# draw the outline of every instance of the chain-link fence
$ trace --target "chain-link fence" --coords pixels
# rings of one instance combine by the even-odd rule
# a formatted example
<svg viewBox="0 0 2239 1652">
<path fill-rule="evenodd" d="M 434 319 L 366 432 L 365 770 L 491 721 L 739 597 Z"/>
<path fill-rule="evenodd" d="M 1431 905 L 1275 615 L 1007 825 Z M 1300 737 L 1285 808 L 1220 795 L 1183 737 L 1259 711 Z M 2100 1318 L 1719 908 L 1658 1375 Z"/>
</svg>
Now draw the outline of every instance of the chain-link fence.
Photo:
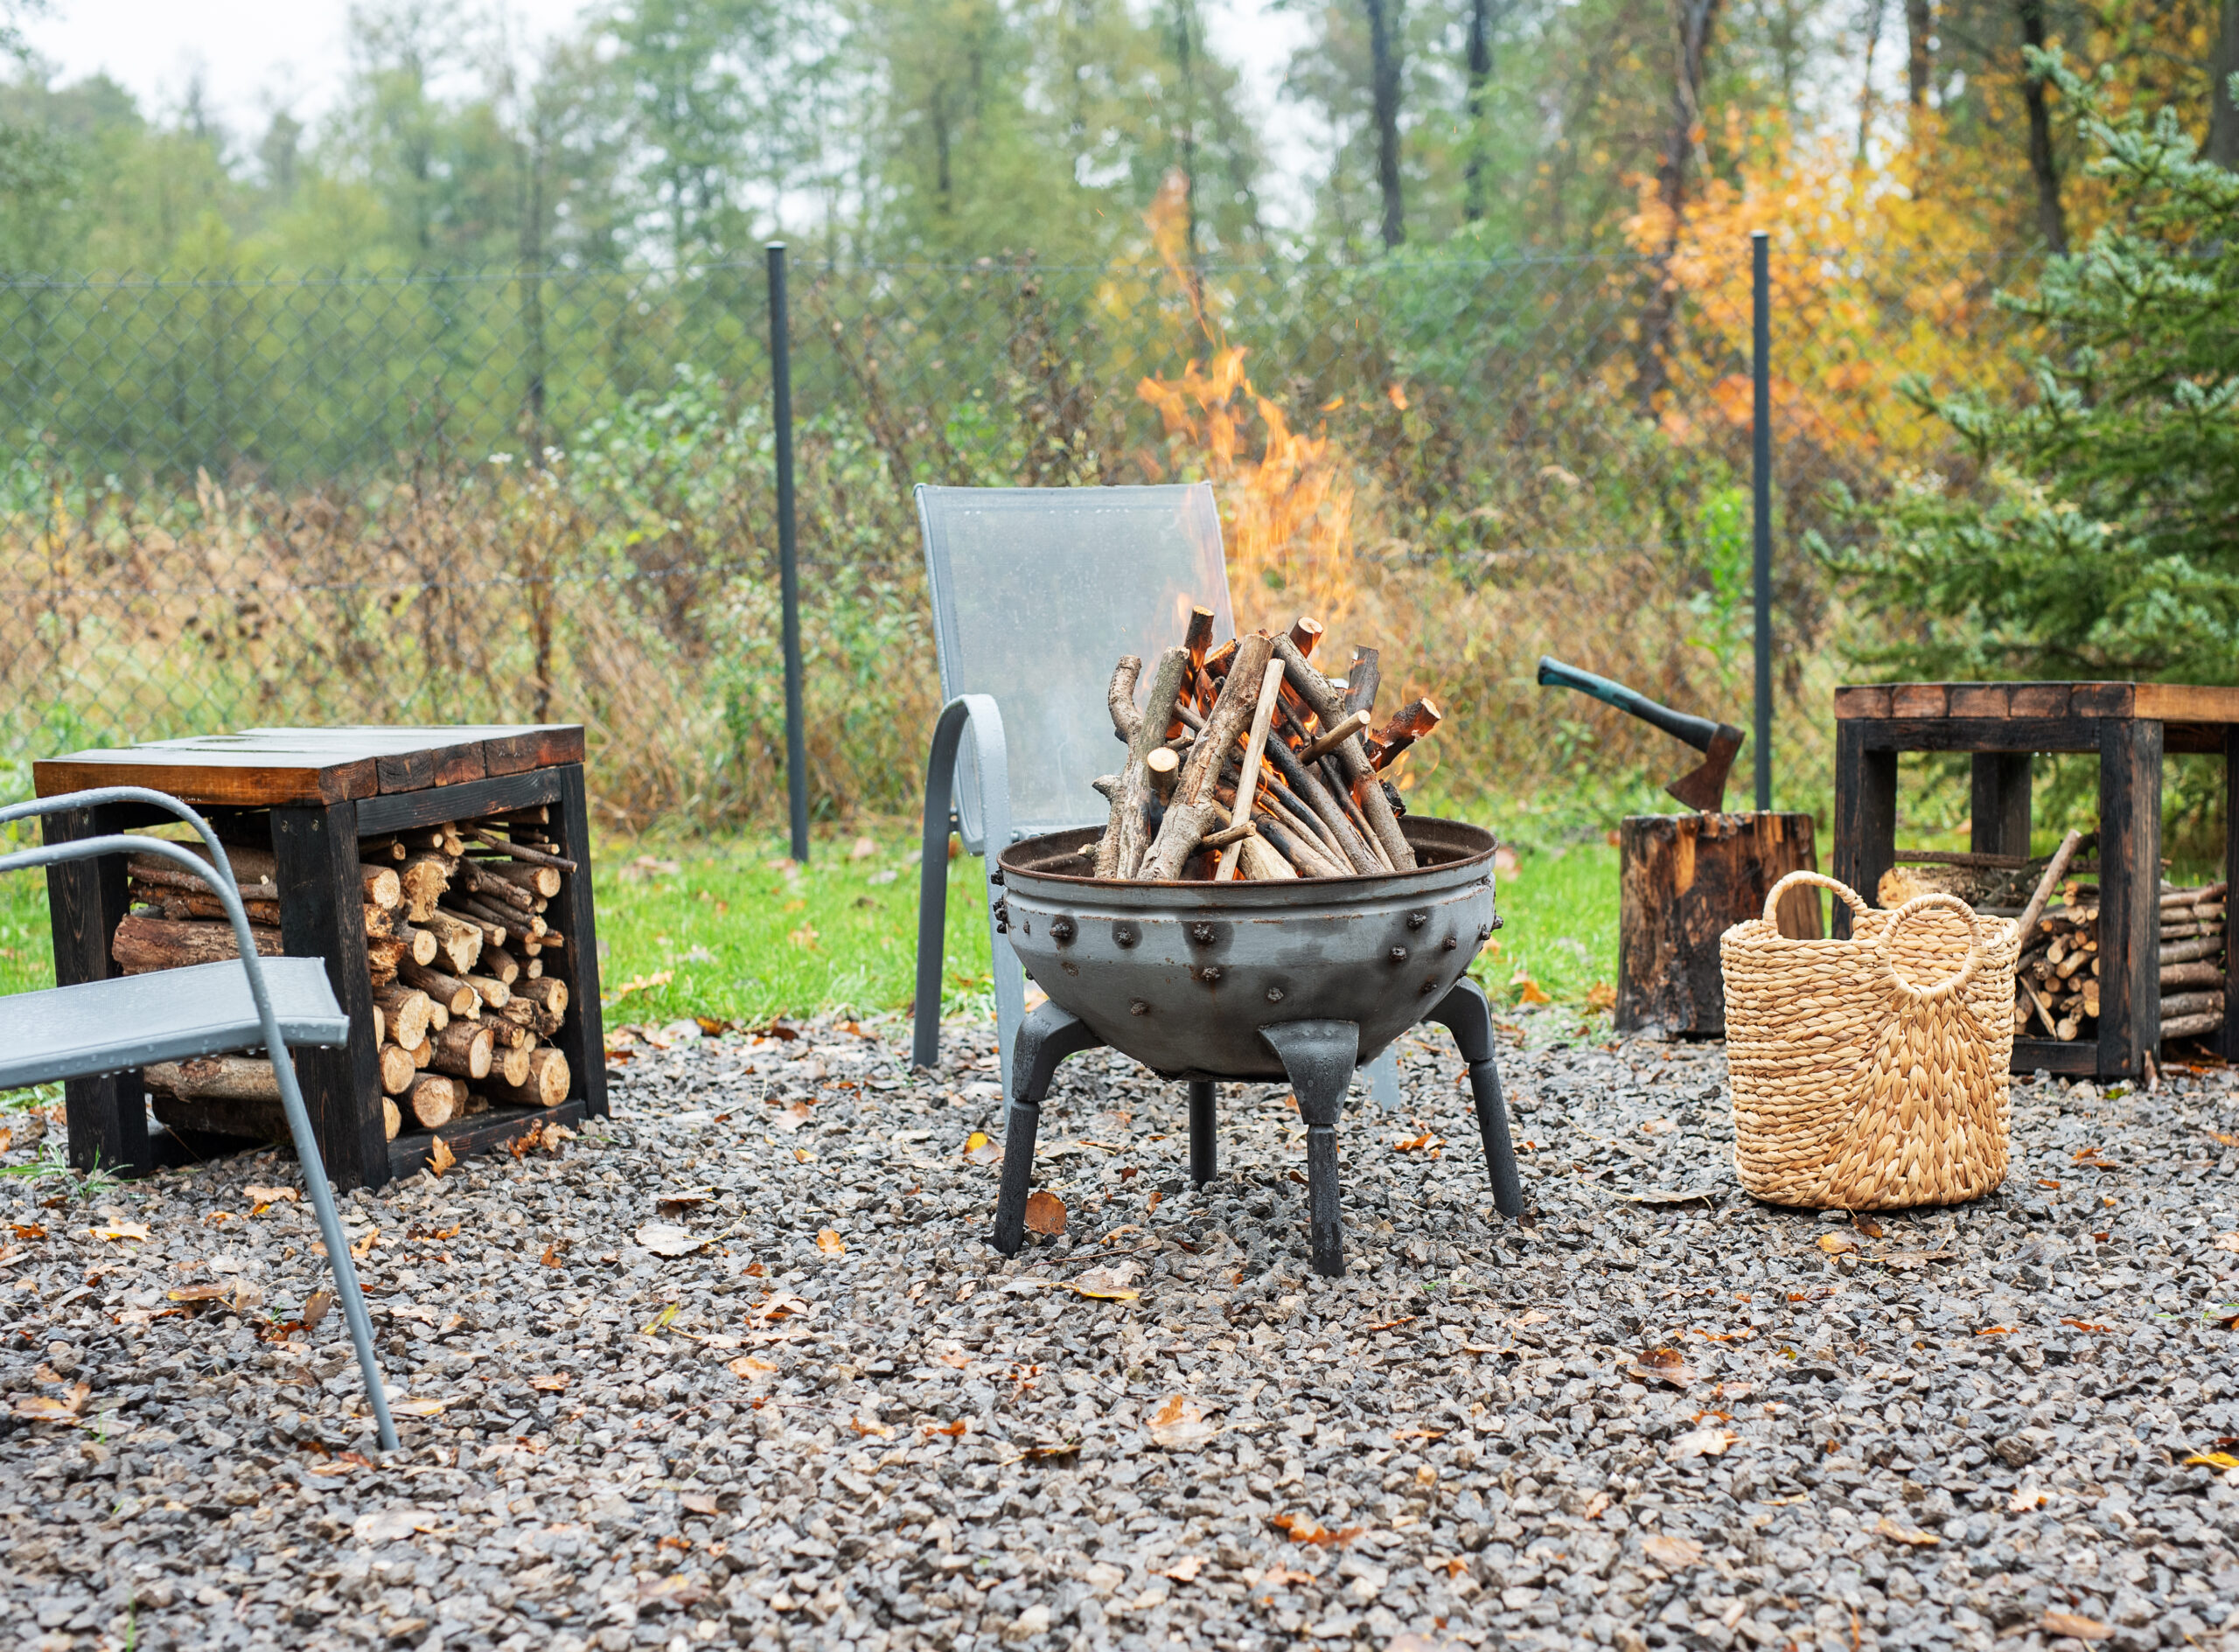
<svg viewBox="0 0 2239 1652">
<path fill-rule="evenodd" d="M 291 722 L 568 719 L 589 724 L 600 803 L 615 822 L 777 817 L 784 791 L 764 274 L 760 262 L 663 271 L 0 283 L 0 356 L 9 441 L 0 477 L 0 666 L 10 696 L 0 757 L 11 762 L 99 742 Z M 935 691 L 910 490 L 914 482 L 1057 484 L 1210 477 L 1221 489 L 1239 618 L 1318 614 L 1336 645 L 1380 644 L 1387 684 L 1437 695 L 1450 717 L 1412 780 L 1451 793 L 1527 796 L 1549 778 L 1626 782 L 1664 753 L 1591 704 L 1530 687 L 1543 650 L 1630 679 L 1650 694 L 1745 722 L 1748 697 L 1748 251 L 1663 259 L 1462 259 L 1413 253 L 1362 267 L 1055 269 L 1010 258 L 954 268 L 796 265 L 792 324 L 813 788 L 821 814 L 909 811 Z M 1947 436 L 1901 392 L 1907 374 L 1946 387 L 2011 380 L 2011 324 L 1991 295 L 2026 275 L 2015 260 L 1953 268 L 1918 256 L 1788 252 L 1774 257 L 1782 796 L 1823 785 L 1831 596 L 1802 540 L 1865 531 L 1830 502 L 1834 482 L 1864 502 L 1950 459 Z"/>
</svg>

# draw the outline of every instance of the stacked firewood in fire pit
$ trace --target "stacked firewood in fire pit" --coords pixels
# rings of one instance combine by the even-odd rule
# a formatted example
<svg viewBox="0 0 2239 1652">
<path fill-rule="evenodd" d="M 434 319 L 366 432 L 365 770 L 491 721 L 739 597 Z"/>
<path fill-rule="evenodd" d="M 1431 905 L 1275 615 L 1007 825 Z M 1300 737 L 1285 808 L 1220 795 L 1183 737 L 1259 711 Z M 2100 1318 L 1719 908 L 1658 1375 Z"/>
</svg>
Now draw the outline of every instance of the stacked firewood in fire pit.
<svg viewBox="0 0 2239 1652">
<path fill-rule="evenodd" d="M 2065 1040 L 2096 1036 L 2101 968 L 2096 889 L 2071 884 L 2063 904 L 2047 910 L 2033 935 L 2025 939 L 2017 972 L 2016 1030 L 2020 1033 L 2041 1027 L 2046 1035 Z M 2226 885 L 2163 889 L 2159 899 L 2159 966 L 2161 1037 L 2165 1040 L 2207 1035 L 2223 1026 L 2225 1000 Z"/>
<path fill-rule="evenodd" d="M 549 1043 L 568 1011 L 568 986 L 545 965 L 565 949 L 568 938 L 547 918 L 575 866 L 546 835 L 546 811 L 534 808 L 360 840 L 363 914 L 385 1122 L 391 1139 L 406 1126 L 431 1129 L 496 1105 L 546 1108 L 566 1099 L 571 1077 L 564 1056 Z M 218 897 L 188 872 L 155 856 L 134 855 L 129 863 L 130 911 L 117 929 L 111 952 L 127 974 L 239 956 Z M 177 1126 L 234 1133 L 273 1134 L 284 1130 L 271 1063 L 262 1057 L 221 1056 L 152 1065 L 143 1073 L 160 1119 Z M 260 955 L 282 954 L 275 858 L 269 849 L 227 846 Z"/>
<path fill-rule="evenodd" d="M 1405 806 L 1385 772 L 1395 759 L 1438 725 L 1440 714 L 1428 699 L 1412 701 L 1371 734 L 1379 669 L 1375 648 L 1357 648 L 1343 679 L 1327 679 L 1310 661 L 1324 628 L 1302 617 L 1283 636 L 1255 631 L 1212 647 L 1213 613 L 1199 607 L 1182 642 L 1159 657 L 1142 707 L 1135 702 L 1144 663 L 1133 655 L 1120 659 L 1107 695 L 1115 732 L 1128 748 L 1123 770 L 1092 783 L 1111 804 L 1108 828 L 1094 850 L 1095 875 L 1100 878 L 1213 881 L 1353 876 L 1413 869 L 1416 859 L 1397 823 Z"/>
</svg>

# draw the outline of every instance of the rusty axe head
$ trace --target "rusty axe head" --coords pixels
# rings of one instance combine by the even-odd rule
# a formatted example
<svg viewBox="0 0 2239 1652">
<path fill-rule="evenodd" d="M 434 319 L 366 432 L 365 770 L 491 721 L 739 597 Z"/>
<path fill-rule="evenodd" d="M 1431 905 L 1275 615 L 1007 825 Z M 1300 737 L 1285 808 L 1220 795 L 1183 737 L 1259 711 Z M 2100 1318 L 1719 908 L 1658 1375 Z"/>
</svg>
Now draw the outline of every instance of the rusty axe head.
<svg viewBox="0 0 2239 1652">
<path fill-rule="evenodd" d="M 1701 764 L 1665 788 L 1670 795 L 1701 812 L 1721 812 L 1724 789 L 1733 761 L 1746 735 L 1732 725 L 1680 712 L 1651 701 L 1623 685 L 1548 657 L 1541 657 L 1537 680 L 1543 686 L 1563 686 L 1587 694 L 1639 718 L 1706 755 Z"/>
<path fill-rule="evenodd" d="M 1693 770 L 1666 785 L 1665 791 L 1689 807 L 1703 812 L 1722 812 L 1723 796 L 1732 763 L 1745 737 L 1741 729 L 1719 722 L 1711 736 L 1703 762 Z"/>
</svg>

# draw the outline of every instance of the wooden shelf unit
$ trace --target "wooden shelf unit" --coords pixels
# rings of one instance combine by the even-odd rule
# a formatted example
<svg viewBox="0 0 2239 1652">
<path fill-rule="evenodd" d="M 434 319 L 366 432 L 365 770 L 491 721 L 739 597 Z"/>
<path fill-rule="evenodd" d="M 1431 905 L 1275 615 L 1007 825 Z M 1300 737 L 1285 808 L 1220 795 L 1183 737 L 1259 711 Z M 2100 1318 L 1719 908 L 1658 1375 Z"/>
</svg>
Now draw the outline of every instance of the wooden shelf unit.
<svg viewBox="0 0 2239 1652">
<path fill-rule="evenodd" d="M 2100 1012 L 2096 1040 L 2014 1039 L 2012 1069 L 2120 1077 L 2138 1076 L 2144 1056 L 2160 1044 L 2159 954 L 2162 770 L 2166 752 L 2220 754 L 2226 758 L 2227 821 L 2239 815 L 2239 688 L 2113 681 L 1909 684 L 1841 687 L 1836 692 L 1837 742 L 1833 875 L 1872 903 L 1895 848 L 1897 759 L 1900 752 L 1964 752 L 1972 756 L 1971 850 L 2018 856 L 2029 854 L 2031 757 L 2037 753 L 2096 754 L 2099 762 Z M 2229 1060 L 2239 1021 L 2239 975 L 2227 966 L 2225 1025 L 2210 1038 L 2217 1052 Z M 2239 884 L 2239 832 L 2227 831 L 2226 878 Z M 1835 934 L 1848 935 L 1850 914 L 1837 903 Z"/>
<path fill-rule="evenodd" d="M 607 1111 L 582 728 L 569 724 L 447 728 L 266 728 L 72 754 L 35 763 L 35 786 L 41 798 L 106 786 L 136 785 L 164 791 L 203 811 L 223 835 L 247 815 L 266 814 L 277 868 L 282 947 L 289 956 L 323 958 L 352 1031 L 346 1047 L 296 1050 L 296 1069 L 329 1175 L 340 1188 L 378 1188 L 424 1165 L 437 1134 L 459 1155 L 500 1147 L 542 1120 L 571 1124 Z M 500 1108 L 387 1140 L 374 1041 L 358 848 L 360 838 L 539 805 L 548 807 L 561 854 L 577 863 L 557 902 L 568 944 L 549 967 L 568 986 L 568 1012 L 553 1042 L 570 1066 L 570 1095 L 553 1109 Z M 66 1087 L 72 1164 L 129 1175 L 243 1148 L 241 1139 L 150 1126 L 138 1071 L 70 1081 Z M 109 941 L 127 910 L 124 861 L 115 856 L 48 868 L 57 984 L 105 979 L 119 974 Z M 174 820 L 146 806 L 109 803 L 46 818 L 46 841 L 71 840 Z"/>
</svg>

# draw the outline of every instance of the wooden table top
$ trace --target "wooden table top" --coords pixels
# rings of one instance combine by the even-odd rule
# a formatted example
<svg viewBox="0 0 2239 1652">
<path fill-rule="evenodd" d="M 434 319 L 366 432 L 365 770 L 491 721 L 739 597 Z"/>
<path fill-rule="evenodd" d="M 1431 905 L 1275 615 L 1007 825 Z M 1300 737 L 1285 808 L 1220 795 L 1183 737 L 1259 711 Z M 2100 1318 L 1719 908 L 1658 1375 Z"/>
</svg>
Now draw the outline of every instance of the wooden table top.
<svg viewBox="0 0 2239 1652">
<path fill-rule="evenodd" d="M 2115 718 L 2199 724 L 2239 724 L 2239 687 L 2124 681 L 1909 683 L 1839 687 L 1835 692 L 1835 714 L 1840 720 L 1883 720 Z"/>
<path fill-rule="evenodd" d="M 47 797 L 97 787 L 133 784 L 164 791 L 192 805 L 235 807 L 311 806 L 458 784 L 582 761 L 586 744 L 581 725 L 471 725 L 443 727 L 359 726 L 327 728 L 269 728 L 77 752 L 34 763 L 37 795 Z"/>
</svg>

